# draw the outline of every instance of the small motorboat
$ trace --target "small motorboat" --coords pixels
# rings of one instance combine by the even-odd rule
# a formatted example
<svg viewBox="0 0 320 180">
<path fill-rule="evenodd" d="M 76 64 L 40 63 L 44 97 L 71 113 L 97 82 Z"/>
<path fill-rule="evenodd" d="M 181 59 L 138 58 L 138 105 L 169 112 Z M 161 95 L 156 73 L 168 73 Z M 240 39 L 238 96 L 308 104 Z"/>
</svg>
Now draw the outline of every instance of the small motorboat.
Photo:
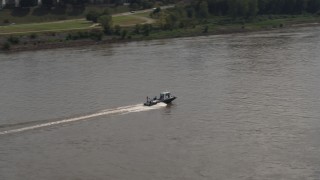
<svg viewBox="0 0 320 180">
<path fill-rule="evenodd" d="M 166 104 L 170 104 L 171 102 L 177 98 L 178 97 L 172 96 L 170 92 L 162 92 L 161 94 L 160 92 L 160 96 L 159 98 L 155 97 L 152 99 L 151 99 L 147 97 L 147 101 L 143 104 L 146 106 L 152 106 L 157 104 L 158 103 L 162 102 Z"/>
</svg>

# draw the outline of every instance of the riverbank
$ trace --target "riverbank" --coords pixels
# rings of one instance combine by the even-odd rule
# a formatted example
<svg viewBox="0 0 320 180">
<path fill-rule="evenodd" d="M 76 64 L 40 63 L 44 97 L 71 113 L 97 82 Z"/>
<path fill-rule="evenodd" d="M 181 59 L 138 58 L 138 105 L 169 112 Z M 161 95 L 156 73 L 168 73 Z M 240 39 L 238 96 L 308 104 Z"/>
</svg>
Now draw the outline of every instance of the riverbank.
<svg viewBox="0 0 320 180">
<path fill-rule="evenodd" d="M 319 26 L 320 20 L 320 16 L 279 16 L 269 17 L 260 16 L 253 20 L 244 22 L 242 19 L 235 20 L 231 22 L 228 21 L 229 19 L 225 17 L 212 19 L 208 19 L 192 27 L 186 28 L 178 28 L 170 30 L 161 30 L 151 25 L 145 26 L 151 28 L 146 32 L 143 27 L 140 28 L 140 32 L 135 32 L 137 27 L 130 27 L 122 28 L 117 35 L 108 36 L 104 36 L 101 30 L 97 29 L 93 32 L 83 31 L 79 31 L 59 33 L 48 33 L 36 34 L 22 35 L 17 38 L 19 38 L 18 42 L 12 44 L 8 47 L 2 46 L 2 52 L 32 51 L 35 50 L 49 49 L 73 47 L 95 45 L 113 43 L 117 43 L 137 41 L 148 40 L 165 39 L 183 37 L 187 37 L 202 36 L 223 34 L 240 33 L 263 31 L 268 31 L 277 29 L 302 27 L 309 26 Z M 0 44 L 5 42 L 5 41 L 12 36 L 0 37 Z"/>
</svg>

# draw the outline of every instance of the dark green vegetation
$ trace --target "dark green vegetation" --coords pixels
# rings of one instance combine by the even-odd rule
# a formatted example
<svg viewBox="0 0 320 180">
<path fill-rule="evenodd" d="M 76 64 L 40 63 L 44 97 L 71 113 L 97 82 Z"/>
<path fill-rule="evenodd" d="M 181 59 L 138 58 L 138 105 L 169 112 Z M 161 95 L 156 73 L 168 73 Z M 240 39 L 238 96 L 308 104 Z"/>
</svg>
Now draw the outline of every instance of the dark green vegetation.
<svg viewBox="0 0 320 180">
<path fill-rule="evenodd" d="M 252 23 L 256 22 L 269 21 L 274 19 L 292 17 L 292 15 L 320 15 L 320 0 L 193 0 L 191 3 L 184 6 L 179 6 L 169 11 L 164 12 L 158 11 L 153 13 L 153 17 L 158 18 L 160 25 L 163 29 L 169 29 L 178 28 L 193 27 L 198 24 L 204 24 L 212 22 L 222 25 L 223 24 Z"/>
<path fill-rule="evenodd" d="M 234 17 L 244 16 L 247 17 L 254 16 L 258 14 L 260 15 L 265 14 L 292 14 L 313 13 L 317 13 L 320 8 L 320 0 L 203 0 L 199 1 L 193 1 L 189 7 L 189 13 L 192 13 L 192 10 L 196 12 L 198 16 L 207 16 L 208 14 L 219 15 L 228 15 Z"/>
<path fill-rule="evenodd" d="M 194 0 L 187 4 L 186 4 L 164 11 L 157 9 L 151 14 L 152 17 L 157 19 L 157 23 L 150 31 L 148 39 L 159 38 L 190 36 L 209 34 L 213 34 L 254 31 L 288 27 L 295 24 L 320 22 L 320 0 Z"/>
<path fill-rule="evenodd" d="M 174 8 L 166 9 L 156 8 L 150 13 L 149 17 L 154 18 L 146 24 L 137 24 L 133 26 L 129 22 L 125 22 L 131 26 L 121 26 L 113 21 L 117 18 L 127 21 L 134 21 L 134 19 L 130 20 L 129 16 L 122 16 L 112 17 L 110 12 L 114 10 L 110 8 L 98 11 L 94 10 L 88 11 L 86 18 L 94 23 L 99 23 L 101 26 L 90 30 L 75 30 L 68 32 L 56 32 L 55 36 L 47 35 L 51 33 L 40 33 L 32 38 L 31 35 L 22 35 L 18 37 L 20 43 L 13 43 L 8 39 L 0 41 L 2 48 L 6 50 L 16 46 L 30 46 L 29 42 L 33 42 L 37 48 L 39 43 L 43 43 L 41 47 L 45 47 L 47 41 L 56 48 L 62 46 L 75 42 L 94 42 L 98 41 L 103 42 L 112 42 L 167 38 L 204 35 L 213 34 L 255 31 L 289 27 L 295 24 L 303 24 L 320 22 L 320 0 L 194 0 L 187 3 L 183 2 L 177 4 Z M 139 0 L 138 8 L 144 8 Z M 144 13 L 143 17 L 150 20 Z M 141 16 L 136 13 L 131 16 Z M 130 6 L 132 9 L 133 2 Z"/>
</svg>

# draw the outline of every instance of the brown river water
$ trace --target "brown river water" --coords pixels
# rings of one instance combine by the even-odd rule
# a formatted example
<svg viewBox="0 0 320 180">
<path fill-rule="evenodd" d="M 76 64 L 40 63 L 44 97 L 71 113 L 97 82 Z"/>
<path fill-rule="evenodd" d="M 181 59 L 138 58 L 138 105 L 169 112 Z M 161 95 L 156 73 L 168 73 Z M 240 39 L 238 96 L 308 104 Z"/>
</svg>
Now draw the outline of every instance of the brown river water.
<svg viewBox="0 0 320 180">
<path fill-rule="evenodd" d="M 8 54 L 0 54 L 0 180 L 156 180 L 248 180 L 281 179 L 300 180 L 305 179 L 320 180 L 320 27 L 303 27 L 266 32 L 223 35 L 136 42 L 127 43 Z M 150 108 L 141 105 L 147 96 L 152 97 L 167 89 L 179 98 L 169 106 L 159 104 Z"/>
</svg>

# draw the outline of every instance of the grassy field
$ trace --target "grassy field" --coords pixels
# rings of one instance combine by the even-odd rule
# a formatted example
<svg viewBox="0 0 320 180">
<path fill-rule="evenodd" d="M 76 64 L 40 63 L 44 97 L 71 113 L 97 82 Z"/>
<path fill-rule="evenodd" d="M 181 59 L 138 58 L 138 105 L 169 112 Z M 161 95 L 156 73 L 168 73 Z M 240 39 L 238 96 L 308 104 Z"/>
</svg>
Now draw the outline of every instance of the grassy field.
<svg viewBox="0 0 320 180">
<path fill-rule="evenodd" d="M 72 19 L 74 20 L 69 20 L 57 21 L 41 23 L 36 23 L 16 24 L 4 26 L 0 26 L 0 35 L 3 34 L 17 34 L 35 32 L 59 31 L 66 31 L 78 29 L 89 29 L 93 28 L 94 24 L 91 22 L 87 21 L 83 19 Z M 113 24 L 115 25 L 126 26 L 133 26 L 136 24 L 141 24 L 147 22 L 146 17 L 148 13 L 136 13 L 131 15 L 132 14 L 126 15 L 113 17 Z"/>
<path fill-rule="evenodd" d="M 85 29 L 92 28 L 93 23 L 85 20 L 68 20 L 64 21 L 54 22 L 42 23 L 22 24 L 13 25 L 5 26 L 0 26 L 0 34 L 4 34 L 11 33 L 11 34 L 20 33 L 37 32 L 42 31 L 63 31 L 77 29 Z"/>
<path fill-rule="evenodd" d="M 135 13 L 134 15 L 142 17 L 150 18 L 150 12 L 145 12 L 141 13 Z"/>
<path fill-rule="evenodd" d="M 135 15 L 131 15 L 121 16 L 113 17 L 113 23 L 114 25 L 127 26 L 132 26 L 136 24 L 138 24 L 145 23 L 146 21 L 145 19 L 139 18 L 139 15 L 138 17 L 136 13 Z"/>
</svg>

